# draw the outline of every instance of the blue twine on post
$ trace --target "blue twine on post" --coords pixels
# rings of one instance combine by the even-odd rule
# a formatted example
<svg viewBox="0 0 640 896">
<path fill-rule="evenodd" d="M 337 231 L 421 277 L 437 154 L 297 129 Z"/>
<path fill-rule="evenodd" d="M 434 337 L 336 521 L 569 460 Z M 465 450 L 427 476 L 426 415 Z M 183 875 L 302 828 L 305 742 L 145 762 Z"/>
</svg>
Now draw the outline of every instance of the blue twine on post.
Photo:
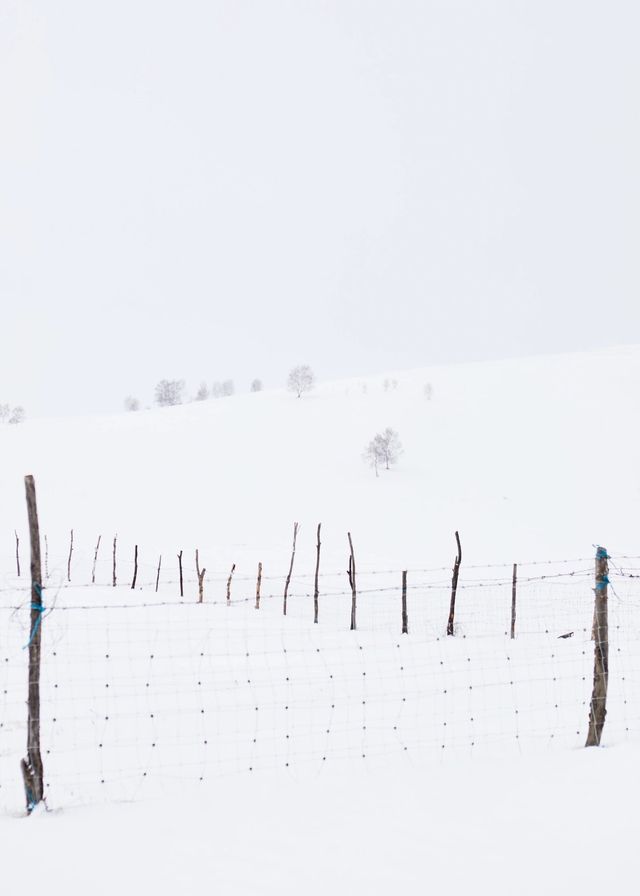
<svg viewBox="0 0 640 896">
<path fill-rule="evenodd" d="M 599 591 L 603 591 L 606 586 L 610 584 L 610 580 L 609 580 L 608 576 L 605 575 L 596 585 L 596 590 Z"/>
<path fill-rule="evenodd" d="M 596 555 L 596 559 L 602 560 L 611 559 L 607 552 L 605 548 L 601 547 L 597 547 Z"/>
<path fill-rule="evenodd" d="M 38 616 L 35 623 L 28 643 L 21 649 L 27 649 L 32 643 L 40 626 L 42 620 L 42 616 L 46 608 L 42 605 L 42 587 L 38 584 L 34 583 L 34 589 L 40 599 L 41 603 L 37 604 L 32 603 L 30 609 L 38 611 Z"/>
</svg>

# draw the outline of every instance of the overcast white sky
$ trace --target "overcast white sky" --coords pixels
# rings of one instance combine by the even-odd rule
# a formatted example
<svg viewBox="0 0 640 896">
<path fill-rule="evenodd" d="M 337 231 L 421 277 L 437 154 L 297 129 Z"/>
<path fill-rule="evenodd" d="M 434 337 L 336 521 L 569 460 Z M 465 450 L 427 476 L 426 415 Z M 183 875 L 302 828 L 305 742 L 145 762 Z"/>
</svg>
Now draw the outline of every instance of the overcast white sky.
<svg viewBox="0 0 640 896">
<path fill-rule="evenodd" d="M 129 392 L 149 402 L 157 379 L 180 377 L 195 391 L 200 380 L 234 379 L 241 390 L 255 377 L 280 386 L 293 363 L 311 363 L 320 378 L 380 372 L 391 368 L 640 342 L 640 176 L 640 5 L 634 0 L 323 0 L 55 0 L 0 0 L 0 400 L 24 404 L 31 415 L 118 410 Z"/>
</svg>

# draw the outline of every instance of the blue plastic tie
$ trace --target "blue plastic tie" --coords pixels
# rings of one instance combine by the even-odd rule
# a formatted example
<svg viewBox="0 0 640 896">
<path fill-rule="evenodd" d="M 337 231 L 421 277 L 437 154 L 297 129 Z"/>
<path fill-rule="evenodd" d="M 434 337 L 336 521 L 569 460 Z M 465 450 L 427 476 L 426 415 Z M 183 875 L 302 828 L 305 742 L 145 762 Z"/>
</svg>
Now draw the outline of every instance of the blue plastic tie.
<svg viewBox="0 0 640 896">
<path fill-rule="evenodd" d="M 32 603 L 30 609 L 38 611 L 38 616 L 32 630 L 30 638 L 28 642 L 22 649 L 27 649 L 32 643 L 38 631 L 42 620 L 42 616 L 46 609 L 42 603 L 36 604 Z M 38 584 L 34 584 L 34 589 L 42 602 L 42 587 Z"/>
<path fill-rule="evenodd" d="M 609 580 L 608 576 L 605 575 L 602 579 L 601 581 L 596 584 L 596 591 L 600 591 L 604 590 L 606 586 L 610 584 L 610 580 Z"/>
<path fill-rule="evenodd" d="M 597 547 L 596 555 L 596 559 L 603 560 L 611 559 L 605 548 L 601 547 Z"/>
</svg>

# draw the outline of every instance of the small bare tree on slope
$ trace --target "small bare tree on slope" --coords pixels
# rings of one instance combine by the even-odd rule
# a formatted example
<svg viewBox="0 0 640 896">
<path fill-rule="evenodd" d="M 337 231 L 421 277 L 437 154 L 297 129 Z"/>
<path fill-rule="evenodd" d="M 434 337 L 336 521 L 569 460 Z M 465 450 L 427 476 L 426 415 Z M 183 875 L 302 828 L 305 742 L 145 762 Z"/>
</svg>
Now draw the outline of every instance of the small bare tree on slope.
<svg viewBox="0 0 640 896">
<path fill-rule="evenodd" d="M 398 461 L 403 449 L 397 432 L 388 426 L 383 432 L 376 434 L 366 447 L 363 457 L 375 471 L 377 478 L 379 474 L 379 469 L 382 465 L 387 470 Z"/>
<path fill-rule="evenodd" d="M 307 365 L 300 365 L 295 367 L 290 371 L 287 382 L 287 387 L 289 391 L 296 393 L 296 397 L 300 398 L 305 393 L 309 391 L 314 387 L 315 377 L 311 368 Z"/>
<path fill-rule="evenodd" d="M 168 406 L 174 406 L 182 403 L 185 384 L 184 380 L 176 380 L 170 381 L 165 379 L 160 381 L 156 386 L 155 391 L 155 400 L 158 405 L 163 407 Z"/>
</svg>

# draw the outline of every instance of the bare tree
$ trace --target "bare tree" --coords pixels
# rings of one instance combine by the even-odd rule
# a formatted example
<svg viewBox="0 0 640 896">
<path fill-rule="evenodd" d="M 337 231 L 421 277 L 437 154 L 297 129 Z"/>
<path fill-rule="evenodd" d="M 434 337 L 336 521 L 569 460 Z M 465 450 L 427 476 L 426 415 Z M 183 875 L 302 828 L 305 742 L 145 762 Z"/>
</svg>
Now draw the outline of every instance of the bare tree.
<svg viewBox="0 0 640 896">
<path fill-rule="evenodd" d="M 185 384 L 184 380 L 174 380 L 170 381 L 165 379 L 160 381 L 156 386 L 155 391 L 155 400 L 158 405 L 163 406 L 174 406 L 182 403 Z"/>
<path fill-rule="evenodd" d="M 222 390 L 222 394 L 225 398 L 233 395 L 235 391 L 234 383 L 233 380 L 226 380 L 221 383 Z"/>
<path fill-rule="evenodd" d="M 124 406 L 126 411 L 131 412 L 136 412 L 140 410 L 140 404 L 139 400 L 135 397 L 131 396 L 127 396 L 124 401 Z"/>
<path fill-rule="evenodd" d="M 388 471 L 391 465 L 396 464 L 403 451 L 397 432 L 388 426 L 383 432 L 376 434 L 365 449 L 363 457 L 373 468 L 377 477 L 379 474 L 379 467 L 384 466 Z"/>
<path fill-rule="evenodd" d="M 258 392 L 262 391 L 263 387 L 262 381 L 256 378 L 251 382 L 250 389 L 251 392 Z"/>
<path fill-rule="evenodd" d="M 12 409 L 11 414 L 8 421 L 9 424 L 19 424 L 23 422 L 25 417 L 25 409 L 21 406 L 17 406 Z"/>
<path fill-rule="evenodd" d="M 195 397 L 197 401 L 204 401 L 209 399 L 211 394 L 207 384 L 203 381 L 200 385 L 197 392 Z"/>
<path fill-rule="evenodd" d="M 311 368 L 307 365 L 300 365 L 293 368 L 288 375 L 287 386 L 288 390 L 296 393 L 296 397 L 300 398 L 305 393 L 313 389 L 315 382 L 315 377 Z"/>
</svg>

